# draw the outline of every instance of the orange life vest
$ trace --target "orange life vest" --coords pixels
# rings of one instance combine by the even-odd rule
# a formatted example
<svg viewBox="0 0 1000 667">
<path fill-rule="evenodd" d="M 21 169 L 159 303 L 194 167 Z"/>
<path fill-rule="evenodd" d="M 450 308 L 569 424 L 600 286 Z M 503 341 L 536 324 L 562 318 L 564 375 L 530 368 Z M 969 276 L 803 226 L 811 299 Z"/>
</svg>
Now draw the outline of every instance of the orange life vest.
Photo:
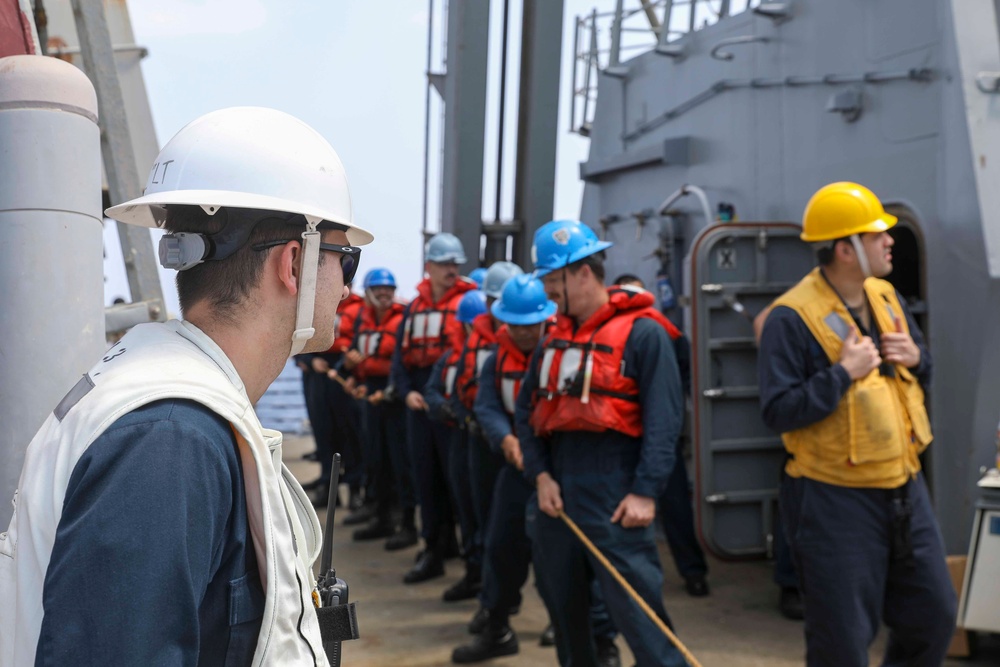
<svg viewBox="0 0 1000 667">
<path fill-rule="evenodd" d="M 355 369 L 354 374 L 362 381 L 372 377 L 385 378 L 390 374 L 392 357 L 396 344 L 397 331 L 403 316 L 405 305 L 393 302 L 381 321 L 377 321 L 375 307 L 367 306 L 363 309 L 357 327 L 357 332 L 355 337 L 357 349 L 365 358 Z"/>
<path fill-rule="evenodd" d="M 654 297 L 650 292 L 612 286 L 608 291 L 609 300 L 574 332 L 572 319 L 560 316 L 545 343 L 539 378 L 539 387 L 534 394 L 534 407 L 530 422 L 537 435 L 546 436 L 555 431 L 596 431 L 615 430 L 632 437 L 640 437 L 643 429 L 638 387 L 634 380 L 622 374 L 623 356 L 626 342 L 636 320 L 640 318 L 653 319 L 662 325 L 673 339 L 681 334 L 653 305 Z"/>
<path fill-rule="evenodd" d="M 472 323 L 472 331 L 469 335 L 462 353 L 463 364 L 462 373 L 458 378 L 456 384 L 456 389 L 459 398 L 465 407 L 471 410 L 478 391 L 478 379 L 483 365 L 497 344 L 497 337 L 493 327 L 494 323 L 492 317 L 489 313 L 484 313 L 477 316 Z"/>
<path fill-rule="evenodd" d="M 495 373 L 496 389 L 505 410 L 512 418 L 514 414 L 516 398 L 520 390 L 521 384 L 528 365 L 530 355 L 520 350 L 510 336 L 508 327 L 505 325 L 497 331 L 497 347 Z"/>
<path fill-rule="evenodd" d="M 336 338 L 328 353 L 342 354 L 349 348 L 354 336 L 356 321 L 365 305 L 364 298 L 351 292 L 348 297 L 342 300 L 338 306 L 335 326 Z"/>
<path fill-rule="evenodd" d="M 411 304 L 405 324 L 403 340 L 401 341 L 403 365 L 409 369 L 430 367 L 448 350 L 456 347 L 460 348 L 465 338 L 463 326 L 455 317 L 458 303 L 465 292 L 476 288 L 476 283 L 460 277 L 452 288 L 437 302 L 433 302 L 430 280 L 425 278 L 417 287 L 418 295 Z"/>
</svg>

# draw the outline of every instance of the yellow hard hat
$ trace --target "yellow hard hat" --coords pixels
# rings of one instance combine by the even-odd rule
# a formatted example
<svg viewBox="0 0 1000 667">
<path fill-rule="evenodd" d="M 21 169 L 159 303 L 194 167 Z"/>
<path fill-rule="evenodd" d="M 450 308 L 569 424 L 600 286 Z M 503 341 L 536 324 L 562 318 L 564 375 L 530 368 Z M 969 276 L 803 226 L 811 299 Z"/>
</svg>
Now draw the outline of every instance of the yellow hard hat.
<svg viewBox="0 0 1000 667">
<path fill-rule="evenodd" d="M 823 187 L 814 194 L 807 204 L 803 216 L 803 230 L 800 237 L 803 241 L 816 242 L 838 239 L 856 234 L 886 231 L 897 223 L 897 217 L 886 213 L 881 203 L 874 193 L 862 185 L 851 182 L 836 182 Z"/>
</svg>

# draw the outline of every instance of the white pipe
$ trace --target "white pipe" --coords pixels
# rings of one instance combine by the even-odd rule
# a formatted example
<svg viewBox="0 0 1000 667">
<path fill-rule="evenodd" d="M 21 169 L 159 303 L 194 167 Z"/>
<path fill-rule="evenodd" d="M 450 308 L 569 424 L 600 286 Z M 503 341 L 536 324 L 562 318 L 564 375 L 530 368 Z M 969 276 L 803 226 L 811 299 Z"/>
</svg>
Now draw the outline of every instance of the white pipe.
<svg viewBox="0 0 1000 667">
<path fill-rule="evenodd" d="M 6 528 L 12 513 L 11 503 L 28 443 L 54 407 L 105 350 L 101 194 L 101 162 L 96 93 L 88 78 L 77 68 L 56 58 L 29 55 L 0 58 L 0 215 L 0 351 L 0 508 L 0 528 Z"/>
<path fill-rule="evenodd" d="M 659 216 L 665 215 L 672 204 L 684 196 L 694 194 L 700 201 L 706 221 L 706 225 L 711 225 L 714 220 L 711 211 L 706 194 L 700 187 L 688 184 L 684 184 L 676 191 L 666 198 L 656 210 Z"/>
</svg>

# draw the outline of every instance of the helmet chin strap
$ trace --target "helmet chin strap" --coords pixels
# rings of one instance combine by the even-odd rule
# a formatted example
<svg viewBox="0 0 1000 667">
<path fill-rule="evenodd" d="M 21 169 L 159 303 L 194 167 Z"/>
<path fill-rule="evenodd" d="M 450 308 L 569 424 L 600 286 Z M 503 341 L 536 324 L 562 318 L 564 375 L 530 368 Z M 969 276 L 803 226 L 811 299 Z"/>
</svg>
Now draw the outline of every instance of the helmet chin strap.
<svg viewBox="0 0 1000 667">
<path fill-rule="evenodd" d="M 290 357 L 298 354 L 303 350 L 305 345 L 316 333 L 313 324 L 321 235 L 317 230 L 320 219 L 307 218 L 307 229 L 302 235 L 303 246 L 298 297 L 296 307 L 296 317 L 295 328 L 291 340 Z"/>
<path fill-rule="evenodd" d="M 569 302 L 567 281 L 566 276 L 568 269 L 566 268 L 569 264 L 568 259 L 566 264 L 562 269 L 563 301 L 563 314 L 569 317 Z"/>
<path fill-rule="evenodd" d="M 850 240 L 857 256 L 859 265 L 863 274 L 866 279 L 873 276 L 866 252 L 858 234 L 851 234 Z"/>
</svg>

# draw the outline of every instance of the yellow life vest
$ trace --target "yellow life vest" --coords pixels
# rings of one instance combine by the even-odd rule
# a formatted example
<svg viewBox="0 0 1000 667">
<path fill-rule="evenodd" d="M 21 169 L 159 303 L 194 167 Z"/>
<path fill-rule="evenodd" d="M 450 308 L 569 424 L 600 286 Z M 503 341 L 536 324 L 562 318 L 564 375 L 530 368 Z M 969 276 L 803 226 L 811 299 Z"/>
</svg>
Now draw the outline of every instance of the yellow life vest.
<svg viewBox="0 0 1000 667">
<path fill-rule="evenodd" d="M 855 380 L 833 413 L 809 426 L 782 434 L 784 445 L 793 456 L 785 471 L 794 478 L 804 476 L 821 482 L 852 487 L 897 488 L 920 470 L 919 455 L 933 440 L 921 386 L 909 369 L 895 363 L 895 377 L 883 377 L 877 368 L 860 380 Z M 799 315 L 826 354 L 831 364 L 839 363 L 844 335 L 856 326 L 845 305 L 817 268 L 775 302 L 775 306 L 788 306 Z M 874 323 L 880 332 L 908 332 L 907 322 L 893 286 L 884 280 L 869 277 L 863 284 Z"/>
</svg>

